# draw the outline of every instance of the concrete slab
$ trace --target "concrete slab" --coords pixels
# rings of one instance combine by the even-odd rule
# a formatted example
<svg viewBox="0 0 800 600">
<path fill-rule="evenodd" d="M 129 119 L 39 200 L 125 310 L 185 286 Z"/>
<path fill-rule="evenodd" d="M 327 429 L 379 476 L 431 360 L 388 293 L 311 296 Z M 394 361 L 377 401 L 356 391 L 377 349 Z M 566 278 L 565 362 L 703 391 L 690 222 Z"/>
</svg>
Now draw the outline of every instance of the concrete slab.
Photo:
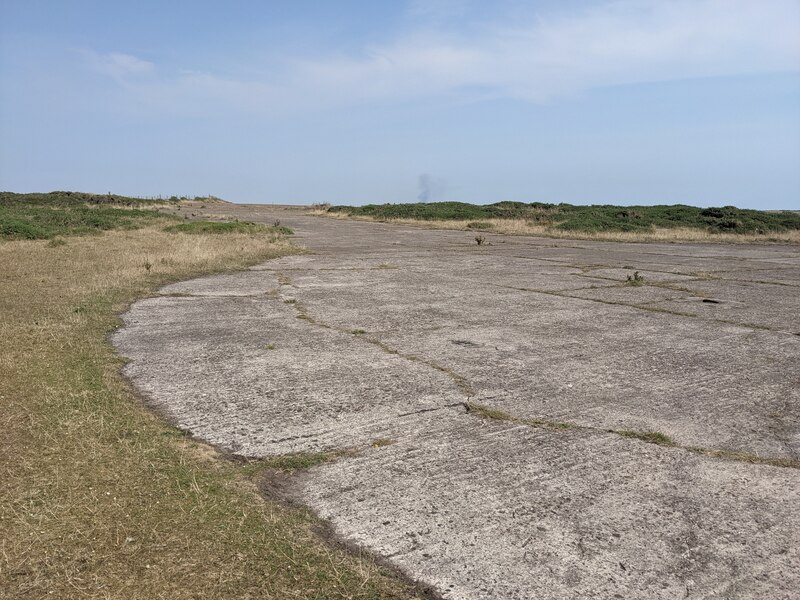
<svg viewBox="0 0 800 600">
<path fill-rule="evenodd" d="M 800 261 L 798 247 L 602 243 L 487 236 L 492 245 L 477 247 L 472 234 L 305 217 L 295 211 L 231 206 L 233 217 L 270 223 L 279 217 L 314 254 L 285 257 L 240 273 L 209 277 L 164 288 L 164 295 L 134 303 L 113 341 L 130 361 L 124 371 L 157 409 L 179 426 L 230 451 L 252 457 L 347 447 L 357 453 L 301 474 L 288 491 L 330 521 L 336 532 L 429 584 L 444 598 L 794 598 L 800 585 L 800 336 L 791 335 L 798 315 L 795 288 L 784 284 Z M 652 286 L 622 287 L 626 266 L 640 270 Z M 674 440 L 668 448 L 623 433 L 657 432 Z M 477 404 L 493 410 L 494 420 L 482 417 Z M 703 296 L 722 299 L 720 304 L 703 303 Z M 699 279 L 708 272 L 726 279 Z"/>
<path fill-rule="evenodd" d="M 322 467 L 300 477 L 293 490 L 350 539 L 373 549 L 412 575 L 434 585 L 444 598 L 525 600 L 531 598 L 792 598 L 800 582 L 797 508 L 792 504 L 800 492 L 795 470 L 710 460 L 680 451 L 601 434 L 562 433 L 498 423 L 470 421 L 468 415 L 434 413 L 424 435 Z"/>
<path fill-rule="evenodd" d="M 682 284 L 703 298 L 688 297 L 655 303 L 654 307 L 682 312 L 690 312 L 703 318 L 724 320 L 763 327 L 792 334 L 800 332 L 800 290 L 796 287 L 752 282 L 721 280 L 693 281 Z"/>
</svg>

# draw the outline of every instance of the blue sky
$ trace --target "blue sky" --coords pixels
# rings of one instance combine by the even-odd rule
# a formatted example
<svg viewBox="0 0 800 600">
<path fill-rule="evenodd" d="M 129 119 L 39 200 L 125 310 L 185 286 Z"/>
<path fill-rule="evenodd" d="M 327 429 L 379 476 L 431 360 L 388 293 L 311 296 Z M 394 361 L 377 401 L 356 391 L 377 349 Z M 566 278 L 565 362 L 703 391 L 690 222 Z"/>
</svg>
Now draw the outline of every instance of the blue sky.
<svg viewBox="0 0 800 600">
<path fill-rule="evenodd" d="M 649 204 L 662 203 L 800 209 L 800 0 L 500 0 L 362 1 L 164 1 L 0 0 L 0 189 L 24 192 L 64 189 L 137 195 L 215 195 L 237 202 L 313 203 L 411 202 L 423 194 L 434 200 Z"/>
</svg>

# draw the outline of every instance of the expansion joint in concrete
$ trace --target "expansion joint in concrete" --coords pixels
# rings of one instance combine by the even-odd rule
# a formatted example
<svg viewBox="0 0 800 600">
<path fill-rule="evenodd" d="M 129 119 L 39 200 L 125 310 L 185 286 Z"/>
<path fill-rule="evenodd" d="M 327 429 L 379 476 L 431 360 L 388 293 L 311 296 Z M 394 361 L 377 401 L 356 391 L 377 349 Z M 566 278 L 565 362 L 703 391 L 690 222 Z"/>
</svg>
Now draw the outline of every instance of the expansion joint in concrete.
<svg viewBox="0 0 800 600">
<path fill-rule="evenodd" d="M 473 397 L 476 393 L 466 378 L 453 370 L 434 361 L 412 354 L 405 353 L 380 341 L 362 334 L 362 330 L 353 330 L 323 322 L 311 315 L 307 307 L 299 300 L 292 297 L 291 301 L 284 300 L 292 305 L 297 313 L 297 318 L 304 320 L 310 324 L 326 329 L 349 335 L 355 335 L 358 339 L 379 349 L 387 354 L 394 355 L 409 361 L 423 364 L 448 376 L 463 395 L 467 398 Z M 277 271 L 276 276 L 281 286 L 294 286 L 291 279 L 283 272 Z"/>
</svg>

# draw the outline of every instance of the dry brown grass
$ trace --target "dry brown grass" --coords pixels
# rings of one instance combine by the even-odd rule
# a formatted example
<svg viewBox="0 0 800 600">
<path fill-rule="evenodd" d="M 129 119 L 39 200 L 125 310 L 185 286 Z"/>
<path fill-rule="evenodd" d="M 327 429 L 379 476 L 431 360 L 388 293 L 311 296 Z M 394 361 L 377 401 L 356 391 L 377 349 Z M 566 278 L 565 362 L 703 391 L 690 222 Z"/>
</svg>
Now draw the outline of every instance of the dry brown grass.
<svg viewBox="0 0 800 600">
<path fill-rule="evenodd" d="M 521 219 L 480 219 L 484 223 L 489 223 L 492 227 L 478 231 L 483 234 L 490 233 L 565 239 L 625 242 L 664 242 L 731 243 L 779 243 L 800 244 L 800 230 L 781 232 L 770 232 L 763 234 L 712 233 L 706 230 L 697 228 L 659 228 L 646 232 L 613 232 L 567 231 Z M 475 220 L 428 220 L 406 219 L 378 219 L 366 216 L 355 216 L 337 212 L 331 213 L 321 210 L 310 210 L 308 214 L 337 219 L 346 219 L 410 225 L 432 229 L 474 231 L 467 226 Z"/>
<path fill-rule="evenodd" d="M 308 512 L 263 500 L 256 492 L 253 470 L 218 458 L 206 447 L 188 439 L 143 408 L 119 373 L 121 362 L 108 342 L 108 335 L 118 324 L 117 313 L 132 299 L 146 295 L 166 281 L 247 265 L 294 250 L 283 238 L 235 234 L 221 236 L 173 234 L 152 228 L 133 231 L 112 231 L 99 236 L 72 238 L 59 247 L 44 241 L 0 242 L 0 428 L 0 598 L 385 598 L 410 596 L 408 589 L 367 560 L 332 548 L 312 532 L 316 521 Z"/>
</svg>

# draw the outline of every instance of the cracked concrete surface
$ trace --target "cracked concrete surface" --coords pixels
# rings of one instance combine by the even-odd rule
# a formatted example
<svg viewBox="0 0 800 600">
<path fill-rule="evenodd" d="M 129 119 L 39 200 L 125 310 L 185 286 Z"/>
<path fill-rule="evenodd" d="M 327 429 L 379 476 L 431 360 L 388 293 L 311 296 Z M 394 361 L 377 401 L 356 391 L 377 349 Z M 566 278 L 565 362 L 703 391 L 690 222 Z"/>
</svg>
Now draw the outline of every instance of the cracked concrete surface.
<svg viewBox="0 0 800 600">
<path fill-rule="evenodd" d="M 797 247 L 603 243 L 485 235 L 490 245 L 476 246 L 471 234 L 308 217 L 299 212 L 268 207 L 231 206 L 224 209 L 240 218 L 271 223 L 279 217 L 313 253 L 274 260 L 245 271 L 175 284 L 132 306 L 113 341 L 130 361 L 125 371 L 138 388 L 177 425 L 225 449 L 250 457 L 351 447 L 358 452 L 294 477 L 290 491 L 328 521 L 340 536 L 382 556 L 445 598 L 797 598 L 800 587 L 800 304 L 800 251 Z M 612 431 L 660 432 L 682 447 L 658 446 Z M 466 402 L 491 408 L 517 420 L 490 420 L 465 411 Z M 559 430 L 522 424 L 523 420 L 577 426 Z M 624 285 L 633 269 L 643 274 L 645 286 Z M 686 447 L 720 451 L 726 458 L 697 454 Z"/>
</svg>

